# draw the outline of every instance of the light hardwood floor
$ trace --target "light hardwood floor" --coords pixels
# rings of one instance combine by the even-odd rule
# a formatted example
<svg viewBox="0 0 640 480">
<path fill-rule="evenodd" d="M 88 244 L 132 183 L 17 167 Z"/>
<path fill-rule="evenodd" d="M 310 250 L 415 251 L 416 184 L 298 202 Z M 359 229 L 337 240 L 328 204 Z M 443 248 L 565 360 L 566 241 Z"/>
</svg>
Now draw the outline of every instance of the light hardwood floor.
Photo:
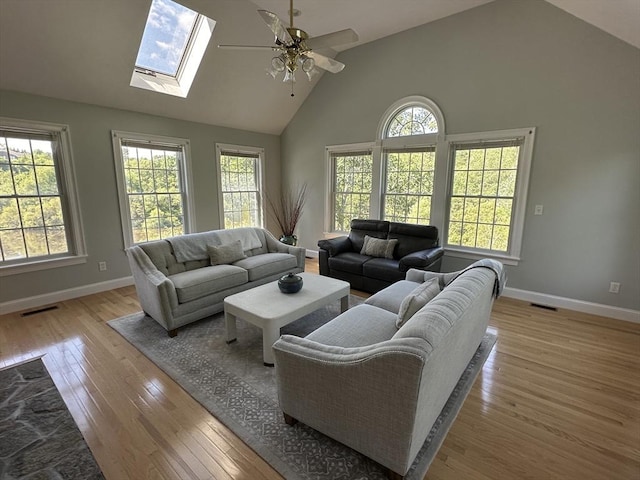
<svg viewBox="0 0 640 480">
<path fill-rule="evenodd" d="M 502 298 L 495 303 L 491 324 L 499 336 L 497 343 L 429 471 L 425 479 L 479 479 L 483 480 L 546 479 L 640 479 L 640 325 L 565 310 L 556 312 L 533 307 L 523 302 Z M 107 326 L 105 321 L 140 310 L 133 286 L 119 289 L 59 303 L 56 310 L 24 317 L 17 313 L 0 317 L 0 368 L 44 354 L 43 360 L 108 480 L 173 479 L 280 479 L 280 475 L 121 336 Z M 317 272 L 317 262 L 307 260 L 307 271 Z"/>
</svg>

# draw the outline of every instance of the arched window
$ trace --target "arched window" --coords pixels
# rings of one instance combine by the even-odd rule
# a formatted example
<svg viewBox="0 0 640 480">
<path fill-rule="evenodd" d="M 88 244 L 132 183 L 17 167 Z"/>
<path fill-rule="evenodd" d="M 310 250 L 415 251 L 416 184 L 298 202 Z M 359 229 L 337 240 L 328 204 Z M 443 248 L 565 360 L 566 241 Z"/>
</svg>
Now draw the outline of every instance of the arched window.
<svg viewBox="0 0 640 480">
<path fill-rule="evenodd" d="M 386 220 L 418 224 L 431 224 L 432 198 L 434 191 L 437 142 L 444 130 L 444 122 L 441 112 L 435 103 L 424 97 L 413 96 L 402 99 L 390 106 L 379 124 L 379 134 L 382 157 L 382 173 L 383 187 L 380 198 L 382 218 Z"/>
<path fill-rule="evenodd" d="M 417 105 L 411 105 L 401 110 L 392 117 L 388 124 L 385 137 L 397 137 L 438 133 L 438 123 L 433 113 L 423 106 Z"/>
</svg>

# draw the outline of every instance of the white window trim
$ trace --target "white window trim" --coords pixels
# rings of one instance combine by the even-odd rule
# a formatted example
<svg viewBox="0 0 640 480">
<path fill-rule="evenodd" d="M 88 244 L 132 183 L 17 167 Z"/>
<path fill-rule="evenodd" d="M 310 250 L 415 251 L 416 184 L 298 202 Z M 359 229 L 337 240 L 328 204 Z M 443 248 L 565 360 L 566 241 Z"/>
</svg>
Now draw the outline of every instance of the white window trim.
<svg viewBox="0 0 640 480">
<path fill-rule="evenodd" d="M 130 140 L 151 145 L 164 145 L 179 146 L 183 149 L 184 162 L 179 162 L 180 174 L 183 183 L 182 187 L 184 223 L 185 233 L 190 233 L 194 231 L 195 219 L 195 209 L 193 203 L 193 185 L 190 146 L 190 142 L 188 139 L 120 131 L 112 130 L 112 138 L 119 204 L 123 237 L 124 249 L 128 248 L 134 245 L 129 202 L 126 187 L 126 181 L 124 171 L 124 164 L 122 156 L 122 140 Z"/>
<path fill-rule="evenodd" d="M 0 277 L 60 267 L 77 264 L 86 263 L 87 259 L 86 247 L 79 200 L 71 145 L 70 130 L 68 125 L 33 121 L 4 117 L 0 117 L 0 127 L 25 132 L 45 132 L 57 134 L 59 138 L 60 155 L 58 167 L 67 200 L 66 209 L 68 217 L 66 220 L 69 224 L 66 229 L 71 238 L 69 243 L 73 252 L 63 256 L 52 257 L 36 257 L 36 259 L 25 259 L 21 262 L 0 266 Z"/>
<path fill-rule="evenodd" d="M 216 21 L 202 15 L 198 14 L 192 35 L 186 47 L 182 62 L 175 77 L 158 72 L 149 73 L 135 66 L 130 83 L 130 86 L 179 97 L 186 98 L 188 94 L 205 52 L 215 27 Z"/>
<path fill-rule="evenodd" d="M 258 158 L 257 184 L 259 191 L 258 199 L 259 203 L 260 228 L 265 228 L 265 182 L 264 177 L 265 155 L 264 148 L 259 147 L 245 146 L 217 143 L 216 146 L 216 165 L 218 200 L 218 206 L 219 222 L 220 228 L 224 228 L 224 208 L 222 187 L 221 156 L 223 153 L 233 153 L 251 155 L 256 155 Z"/>
<path fill-rule="evenodd" d="M 375 142 L 366 142 L 362 143 L 358 143 L 338 145 L 334 145 L 325 147 L 325 195 L 324 234 L 325 238 L 348 234 L 348 232 L 335 231 L 332 229 L 333 221 L 333 178 L 334 173 L 332 159 L 332 154 L 368 151 L 372 151 L 372 157 L 373 161 L 372 188 L 380 183 L 380 178 L 379 169 L 376 168 L 376 161 L 373 151 L 375 147 Z M 378 211 L 376 200 L 374 200 L 374 192 L 372 191 L 370 207 L 370 212 L 374 212 Z"/>
<path fill-rule="evenodd" d="M 445 219 L 444 224 L 447 228 L 443 230 L 442 243 L 448 256 L 472 259 L 478 259 L 488 257 L 496 258 L 506 264 L 517 265 L 521 258 L 522 239 L 523 235 L 531 164 L 533 153 L 533 147 L 535 139 L 535 127 L 473 133 L 447 135 L 446 140 L 450 150 L 453 144 L 485 142 L 524 137 L 518 164 L 516 187 L 514 194 L 515 211 L 513 217 L 513 223 L 510 227 L 510 251 L 505 253 L 488 250 L 448 245 L 445 240 L 448 236 L 448 221 L 449 209 L 445 208 Z M 445 206 L 448 207 L 452 185 L 450 180 L 453 163 L 449 153 L 447 188 L 445 202 Z"/>
</svg>

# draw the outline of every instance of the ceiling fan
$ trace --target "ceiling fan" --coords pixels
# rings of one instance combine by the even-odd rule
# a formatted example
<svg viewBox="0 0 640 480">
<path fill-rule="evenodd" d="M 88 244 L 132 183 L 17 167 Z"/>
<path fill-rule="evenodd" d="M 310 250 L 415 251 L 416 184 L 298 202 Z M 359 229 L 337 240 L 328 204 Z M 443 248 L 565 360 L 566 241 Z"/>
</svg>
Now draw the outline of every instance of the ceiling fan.
<svg viewBox="0 0 640 480">
<path fill-rule="evenodd" d="M 273 13 L 266 10 L 257 11 L 275 36 L 275 45 L 269 46 L 241 45 L 217 45 L 223 49 L 269 49 L 280 54 L 272 58 L 271 65 L 266 71 L 275 79 L 280 73 L 284 73 L 283 81 L 295 83 L 295 71 L 299 68 L 307 75 L 310 81 L 318 72 L 317 67 L 333 73 L 338 73 L 344 69 L 344 64 L 314 51 L 314 49 L 319 49 L 356 42 L 359 36 L 353 29 L 346 29 L 312 38 L 304 31 L 293 26 L 294 11 L 293 0 L 290 0 L 289 14 L 290 18 L 290 26 L 286 28 L 282 21 Z"/>
</svg>

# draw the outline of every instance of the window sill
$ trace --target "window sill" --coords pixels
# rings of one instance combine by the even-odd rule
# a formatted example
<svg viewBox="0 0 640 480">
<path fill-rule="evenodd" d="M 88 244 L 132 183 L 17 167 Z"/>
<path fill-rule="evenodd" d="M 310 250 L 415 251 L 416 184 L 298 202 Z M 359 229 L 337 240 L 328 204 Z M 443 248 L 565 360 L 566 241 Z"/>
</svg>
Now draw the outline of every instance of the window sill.
<svg viewBox="0 0 640 480">
<path fill-rule="evenodd" d="M 87 262 L 87 255 L 78 255 L 76 256 L 71 256 L 55 258 L 10 265 L 0 266 L 0 277 L 4 277 L 19 274 L 44 270 L 72 265 L 83 264 Z"/>
<path fill-rule="evenodd" d="M 472 251 L 460 249 L 453 247 L 445 247 L 445 255 L 451 257 L 462 258 L 474 260 L 479 260 L 485 258 L 491 258 L 499 261 L 506 265 L 511 265 L 516 266 L 521 259 L 518 257 L 487 251 Z"/>
</svg>

